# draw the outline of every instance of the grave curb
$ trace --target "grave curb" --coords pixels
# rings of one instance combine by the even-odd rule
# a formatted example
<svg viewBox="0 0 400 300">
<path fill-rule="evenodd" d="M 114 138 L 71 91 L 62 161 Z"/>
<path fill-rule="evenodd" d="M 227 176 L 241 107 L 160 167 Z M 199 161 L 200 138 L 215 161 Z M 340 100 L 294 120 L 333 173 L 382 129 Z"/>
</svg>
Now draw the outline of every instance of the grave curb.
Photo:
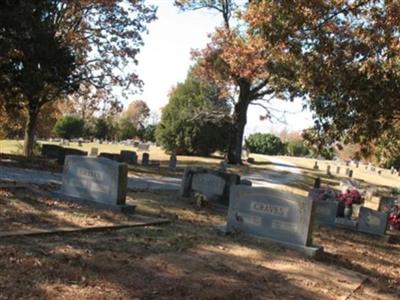
<svg viewBox="0 0 400 300">
<path fill-rule="evenodd" d="M 294 250 L 310 258 L 315 258 L 317 259 L 322 257 L 324 252 L 324 248 L 320 246 L 303 246 L 276 240 L 270 239 L 265 237 L 261 237 L 254 235 L 250 234 L 246 234 L 243 236 L 248 236 L 267 243 L 273 245 L 283 246 L 283 247 Z M 223 225 L 221 225 L 215 226 L 217 232 L 223 235 L 227 236 L 235 232 L 229 231 L 227 229 L 227 224 Z"/>
<path fill-rule="evenodd" d="M 111 211 L 129 214 L 133 214 L 135 212 L 136 206 L 137 205 L 114 205 L 97 202 L 85 199 L 70 196 L 63 193 L 62 194 L 62 190 L 58 190 L 60 191 L 54 191 L 46 193 L 51 197 L 57 198 L 62 200 L 67 201 L 73 202 L 86 205 L 94 208 L 111 210 Z"/>
</svg>

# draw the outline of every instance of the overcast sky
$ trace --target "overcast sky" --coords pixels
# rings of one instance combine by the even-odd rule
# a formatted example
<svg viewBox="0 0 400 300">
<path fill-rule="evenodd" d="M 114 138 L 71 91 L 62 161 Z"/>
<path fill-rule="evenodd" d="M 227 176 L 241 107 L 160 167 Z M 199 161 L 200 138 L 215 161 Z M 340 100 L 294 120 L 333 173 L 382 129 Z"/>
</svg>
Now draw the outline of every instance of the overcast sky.
<svg viewBox="0 0 400 300">
<path fill-rule="evenodd" d="M 156 111 L 168 103 L 168 93 L 171 87 L 184 80 L 189 68 L 193 63 L 190 56 L 191 49 L 204 47 L 209 40 L 207 35 L 213 32 L 214 28 L 221 23 L 221 15 L 210 11 L 200 10 L 192 12 L 179 12 L 177 8 L 173 6 L 173 0 L 151 0 L 147 2 L 158 6 L 157 17 L 159 18 L 148 26 L 149 34 L 144 37 L 145 45 L 141 48 L 141 52 L 138 58 L 139 64 L 136 68 L 139 76 L 145 84 L 142 94 L 135 95 L 134 99 L 142 99 L 146 101 L 151 110 Z M 246 135 L 253 132 L 275 132 L 285 129 L 292 131 L 303 129 L 312 126 L 312 117 L 309 111 L 302 112 L 302 102 L 288 103 L 281 101 L 273 101 L 273 107 L 282 111 L 286 111 L 286 124 L 278 122 L 272 123 L 268 120 L 260 121 L 259 116 L 264 113 L 260 107 L 250 106 L 248 114 L 248 122 L 246 128 Z"/>
</svg>

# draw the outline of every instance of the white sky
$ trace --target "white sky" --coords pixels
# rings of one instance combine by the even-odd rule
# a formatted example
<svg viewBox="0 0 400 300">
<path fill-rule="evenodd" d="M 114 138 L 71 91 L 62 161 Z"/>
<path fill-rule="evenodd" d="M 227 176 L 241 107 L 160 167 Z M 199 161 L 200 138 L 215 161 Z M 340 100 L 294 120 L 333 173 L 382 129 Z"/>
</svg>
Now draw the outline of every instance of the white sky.
<svg viewBox="0 0 400 300">
<path fill-rule="evenodd" d="M 208 41 L 208 34 L 213 32 L 214 28 L 221 23 L 222 17 L 218 14 L 210 11 L 200 10 L 189 12 L 179 12 L 177 8 L 173 6 L 173 0 L 148 0 L 149 4 L 158 5 L 157 20 L 148 25 L 149 34 L 144 37 L 144 44 L 138 57 L 139 64 L 136 68 L 138 74 L 145 84 L 143 93 L 135 95 L 133 99 L 143 99 L 148 105 L 152 111 L 157 111 L 168 103 L 168 93 L 172 87 L 185 79 L 189 68 L 193 63 L 190 54 L 191 49 L 204 48 Z M 246 135 L 253 132 L 276 132 L 285 128 L 290 131 L 297 131 L 312 126 L 312 117 L 310 112 L 301 112 L 302 106 L 301 102 L 288 103 L 281 101 L 273 101 L 273 106 L 281 111 L 296 112 L 286 114 L 287 125 L 277 122 L 273 123 L 267 120 L 259 121 L 259 115 L 263 114 L 263 110 L 259 107 L 251 106 L 248 113 L 248 122 L 246 128 Z M 126 106 L 128 100 L 124 102 Z"/>
</svg>

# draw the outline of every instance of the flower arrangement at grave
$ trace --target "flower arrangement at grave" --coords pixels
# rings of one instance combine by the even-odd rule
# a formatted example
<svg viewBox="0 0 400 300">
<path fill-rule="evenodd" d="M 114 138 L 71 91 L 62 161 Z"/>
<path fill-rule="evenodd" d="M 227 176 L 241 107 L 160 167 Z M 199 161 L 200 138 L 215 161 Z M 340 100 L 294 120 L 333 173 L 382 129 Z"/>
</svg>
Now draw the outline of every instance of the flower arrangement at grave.
<svg viewBox="0 0 400 300">
<path fill-rule="evenodd" d="M 389 213 L 388 221 L 391 229 L 400 230 L 400 206 L 398 205 L 396 205 L 392 207 Z"/>
<path fill-rule="evenodd" d="M 360 192 L 356 189 L 348 189 L 344 191 L 339 193 L 338 197 L 340 201 L 341 201 L 347 206 L 352 206 L 352 204 L 360 204 L 362 199 Z"/>
</svg>

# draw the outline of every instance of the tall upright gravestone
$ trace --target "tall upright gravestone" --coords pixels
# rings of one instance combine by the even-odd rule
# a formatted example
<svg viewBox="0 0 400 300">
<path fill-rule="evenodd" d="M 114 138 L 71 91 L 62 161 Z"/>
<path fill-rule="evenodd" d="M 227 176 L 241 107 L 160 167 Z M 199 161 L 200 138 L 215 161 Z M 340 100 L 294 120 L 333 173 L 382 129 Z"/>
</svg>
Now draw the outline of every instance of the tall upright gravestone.
<svg viewBox="0 0 400 300">
<path fill-rule="evenodd" d="M 289 193 L 266 188 L 237 185 L 231 187 L 230 194 L 230 199 L 227 224 L 226 229 L 229 232 L 240 232 L 271 241 L 279 243 L 290 248 L 293 248 L 302 252 L 309 256 L 314 256 L 321 252 L 323 248 L 312 246 L 312 231 L 314 212 L 314 201 L 309 198 L 303 197 Z"/>
<path fill-rule="evenodd" d="M 127 186 L 127 165 L 104 158 L 96 157 L 68 156 L 65 163 L 64 168 L 62 184 L 62 192 L 64 196 L 71 197 L 79 201 L 85 202 L 90 201 L 95 203 L 100 206 L 114 210 L 121 211 L 129 211 L 131 207 L 125 205 Z"/>
</svg>

